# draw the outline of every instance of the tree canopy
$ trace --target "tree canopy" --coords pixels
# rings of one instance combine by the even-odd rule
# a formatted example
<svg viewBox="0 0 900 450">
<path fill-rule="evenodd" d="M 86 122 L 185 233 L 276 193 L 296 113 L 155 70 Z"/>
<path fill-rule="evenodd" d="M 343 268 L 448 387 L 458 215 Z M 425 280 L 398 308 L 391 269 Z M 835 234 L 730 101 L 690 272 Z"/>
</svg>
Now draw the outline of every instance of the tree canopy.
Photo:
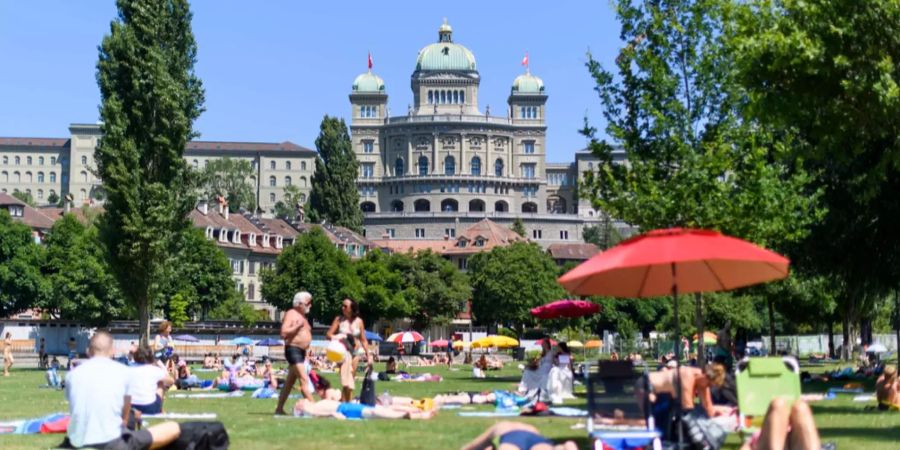
<svg viewBox="0 0 900 450">
<path fill-rule="evenodd" d="M 208 160 L 206 166 L 199 170 L 198 179 L 201 198 L 213 203 L 220 196 L 227 200 L 230 212 L 237 212 L 242 209 L 253 212 L 256 208 L 256 197 L 255 188 L 250 181 L 250 177 L 254 175 L 253 167 L 249 161 L 242 159 L 225 158 L 216 158 Z"/>
<path fill-rule="evenodd" d="M 310 205 L 316 218 L 320 220 L 326 220 L 335 225 L 345 227 L 358 232 L 362 230 L 362 212 L 359 205 L 359 196 L 356 183 L 359 165 L 353 152 L 349 134 L 344 120 L 325 116 L 320 124 L 320 133 L 315 142 L 318 153 L 315 172 L 312 178 L 312 188 L 310 196 Z"/>
<path fill-rule="evenodd" d="M 108 195 L 100 225 L 100 235 L 109 253 L 110 266 L 118 281 L 123 298 L 138 311 L 141 340 L 145 343 L 149 337 L 149 322 L 154 295 L 151 291 L 160 274 L 173 240 L 190 226 L 186 216 L 196 201 L 190 191 L 189 171 L 182 157 L 186 144 L 194 135 L 193 122 L 201 115 L 204 98 L 203 88 L 194 71 L 197 48 L 191 29 L 192 16 L 187 0 L 117 0 L 117 14 L 100 46 L 97 77 L 101 95 L 100 119 L 103 136 L 95 151 L 97 170 Z"/>
<path fill-rule="evenodd" d="M 35 242 L 31 229 L 26 225 L 13 221 L 7 210 L 0 210 L 0 315 L 5 317 L 45 302 L 50 295 L 50 285 L 41 272 L 41 267 L 45 257 L 45 249 Z"/>
</svg>

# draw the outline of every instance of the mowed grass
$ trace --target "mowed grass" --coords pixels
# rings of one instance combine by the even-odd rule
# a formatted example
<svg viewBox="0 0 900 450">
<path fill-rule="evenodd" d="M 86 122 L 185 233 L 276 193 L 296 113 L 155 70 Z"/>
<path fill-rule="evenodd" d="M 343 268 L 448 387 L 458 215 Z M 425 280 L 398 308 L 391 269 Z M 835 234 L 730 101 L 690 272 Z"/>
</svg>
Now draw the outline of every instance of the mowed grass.
<svg viewBox="0 0 900 450">
<path fill-rule="evenodd" d="M 226 425 L 234 449 L 391 449 L 456 449 L 496 421 L 509 419 L 458 417 L 458 409 L 443 410 L 431 421 L 343 421 L 331 419 L 273 418 L 276 399 L 251 399 L 248 394 L 243 397 L 222 399 L 167 399 L 165 407 L 168 412 L 194 413 L 213 412 Z M 817 423 L 824 440 L 836 442 L 841 449 L 900 449 L 900 413 L 883 413 L 864 409 L 867 404 L 852 402 L 852 396 L 841 396 L 835 400 L 813 403 Z M 0 421 L 35 417 L 68 409 L 62 391 L 38 387 L 44 383 L 42 371 L 14 367 L 11 378 L 0 377 Z M 440 374 L 445 381 L 437 383 L 377 382 L 377 392 L 389 391 L 393 395 L 424 397 L 451 391 L 483 391 L 495 389 L 514 389 L 521 374 L 514 368 L 489 373 L 490 377 L 482 380 L 472 379 L 469 370 L 463 367 L 455 371 L 442 367 L 410 368 L 410 372 L 428 372 Z M 584 420 L 550 417 L 515 419 L 535 425 L 547 436 L 557 440 L 572 439 L 583 449 L 589 448 L 585 429 L 575 427 Z M 0 439 L 0 449 L 52 448 L 62 441 L 62 435 L 2 435 Z M 831 385 L 811 384 L 803 387 L 811 392 L 822 392 Z M 729 438 L 726 448 L 738 449 L 739 439 L 735 434 Z M 585 407 L 583 395 L 566 406 Z M 490 406 L 480 406 L 472 410 L 491 410 Z M 329 373 L 329 378 L 337 385 L 337 379 Z M 866 391 L 873 390 L 870 382 Z"/>
</svg>

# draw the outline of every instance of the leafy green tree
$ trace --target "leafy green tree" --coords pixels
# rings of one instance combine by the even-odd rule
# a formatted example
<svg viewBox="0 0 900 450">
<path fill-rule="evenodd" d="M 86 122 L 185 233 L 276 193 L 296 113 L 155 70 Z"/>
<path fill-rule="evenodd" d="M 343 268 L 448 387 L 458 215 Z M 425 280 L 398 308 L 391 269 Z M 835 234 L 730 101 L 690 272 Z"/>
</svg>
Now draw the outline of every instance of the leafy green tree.
<svg viewBox="0 0 900 450">
<path fill-rule="evenodd" d="M 299 236 L 293 245 L 289 246 L 279 255 L 274 269 L 261 271 L 262 293 L 267 302 L 283 310 L 290 309 L 295 292 L 304 290 L 310 292 L 314 298 L 310 317 L 325 324 L 339 313 L 342 300 L 346 297 L 358 299 L 362 290 L 362 286 L 354 271 L 348 256 L 334 245 L 321 228 L 315 227 L 310 231 Z"/>
<path fill-rule="evenodd" d="M 726 28 L 721 2 L 704 0 L 678 0 L 666 2 L 619 0 L 616 13 L 622 25 L 621 37 L 626 43 L 616 60 L 616 73 L 611 72 L 591 57 L 586 65 L 595 79 L 609 138 L 624 148 L 629 164 L 614 163 L 611 143 L 594 138 L 595 130 L 586 123 L 583 133 L 591 139 L 590 148 L 601 160 L 599 171 L 587 174 L 583 190 L 591 197 L 596 208 L 645 230 L 672 226 L 715 229 L 777 250 L 805 238 L 810 225 L 822 215 L 816 205 L 821 192 L 810 187 L 811 176 L 787 156 L 793 142 L 791 134 L 765 127 L 745 114 L 747 95 L 735 78 L 735 64 L 723 41 Z M 697 295 L 697 326 L 702 333 L 702 301 Z"/>
<path fill-rule="evenodd" d="M 395 255 L 390 259 L 389 268 L 396 273 L 402 274 L 403 280 L 402 297 L 409 306 L 408 311 L 415 327 L 420 330 L 433 324 L 445 324 L 452 320 L 460 310 L 462 305 L 470 298 L 471 290 L 467 277 L 448 260 L 429 250 L 418 252 L 410 258 L 406 255 Z M 403 304 L 398 302 L 398 306 Z"/>
<path fill-rule="evenodd" d="M 407 300 L 404 294 L 405 284 L 404 276 L 399 267 L 412 267 L 412 263 L 404 261 L 411 258 L 404 254 L 387 255 L 376 249 L 368 252 L 365 257 L 352 264 L 362 284 L 362 291 L 359 300 L 361 313 L 367 322 L 373 323 L 379 319 L 391 320 L 405 318 L 411 315 L 414 308 Z M 405 260 L 402 262 L 392 262 L 392 260 Z"/>
<path fill-rule="evenodd" d="M 254 187 L 249 180 L 254 174 L 253 169 L 249 161 L 242 159 L 234 159 L 226 157 L 209 160 L 207 165 L 199 171 L 198 177 L 200 185 L 201 197 L 210 202 L 214 202 L 218 196 L 227 199 L 230 212 L 237 212 L 242 208 L 251 212 L 256 210 L 256 203 Z"/>
<path fill-rule="evenodd" d="M 735 7 L 735 27 L 730 31 L 729 50 L 735 54 L 740 81 L 747 89 L 753 115 L 761 122 L 796 134 L 796 157 L 815 177 L 815 185 L 823 190 L 828 214 L 817 224 L 797 255 L 804 257 L 799 262 L 813 272 L 839 281 L 842 287 L 836 304 L 842 320 L 845 343 L 853 340 L 855 324 L 877 309 L 876 304 L 897 288 L 899 239 L 896 230 L 900 220 L 900 201 L 895 194 L 900 187 L 900 143 L 896 138 L 900 125 L 900 69 L 896 63 L 900 58 L 900 4 L 891 1 L 753 0 Z"/>
<path fill-rule="evenodd" d="M 517 217 L 510 228 L 522 237 L 526 237 L 526 231 L 523 220 Z"/>
<path fill-rule="evenodd" d="M 209 312 L 217 307 L 223 300 L 242 296 L 236 291 L 232 275 L 232 268 L 224 253 L 213 241 L 206 239 L 203 230 L 192 228 L 180 234 L 172 243 L 167 264 L 162 268 L 159 285 L 153 290 L 158 294 L 154 302 L 160 306 L 168 319 L 175 321 L 182 313 L 190 318 L 200 318 L 207 317 Z M 241 319 L 239 315 L 230 319 Z M 180 296 L 176 302 L 175 296 Z"/>
<path fill-rule="evenodd" d="M 358 232 L 362 230 L 363 215 L 359 205 L 359 196 L 356 183 L 358 168 L 358 163 L 353 152 L 348 130 L 344 120 L 325 116 L 320 124 L 320 133 L 315 143 L 318 153 L 315 172 L 312 178 L 312 188 L 310 196 L 310 204 L 317 217 L 338 226 L 342 226 Z"/>
<path fill-rule="evenodd" d="M 103 247 L 99 240 L 98 231 L 95 226 L 86 226 L 79 222 L 74 214 L 66 214 L 55 223 L 43 241 L 46 251 L 46 257 L 42 270 L 51 287 L 49 294 L 41 307 L 54 318 L 79 321 L 88 325 L 103 326 L 110 320 L 126 315 L 125 306 L 117 283 L 106 261 Z"/>
<path fill-rule="evenodd" d="M 56 192 L 53 192 L 48 195 L 47 200 L 48 204 L 51 205 L 59 205 L 61 200 L 59 196 Z"/>
<path fill-rule="evenodd" d="M 100 225 L 102 240 L 108 250 L 110 263 L 125 300 L 137 310 L 142 343 L 148 341 L 154 282 L 158 281 L 173 240 L 189 227 L 187 215 L 196 200 L 190 192 L 189 171 L 183 158 L 186 143 L 195 135 L 191 126 L 202 111 L 204 94 L 200 80 L 195 76 L 196 44 L 191 29 L 191 14 L 187 0 L 117 0 L 118 14 L 100 47 L 97 77 L 102 99 L 100 110 L 103 137 L 95 151 L 98 172 L 108 196 Z"/>
<path fill-rule="evenodd" d="M 521 337 L 526 325 L 535 322 L 530 313 L 531 308 L 565 297 L 566 293 L 556 281 L 559 270 L 552 258 L 536 244 L 518 242 L 506 247 L 496 247 L 489 252 L 476 254 L 469 258 L 468 269 L 473 291 L 472 306 L 475 319 L 481 323 L 496 323 L 515 329 Z"/>
<path fill-rule="evenodd" d="M 226 297 L 211 309 L 207 315 L 207 319 L 218 320 L 237 320 L 241 321 L 245 324 L 249 325 L 259 321 L 265 321 L 270 320 L 264 310 L 256 310 L 244 300 L 238 292 L 234 291 L 233 295 Z"/>
<path fill-rule="evenodd" d="M 593 244 L 604 250 L 608 249 L 618 244 L 623 238 L 619 232 L 613 227 L 610 219 L 606 218 L 601 224 L 592 226 L 585 226 L 582 232 L 584 242 Z"/>
<path fill-rule="evenodd" d="M 284 201 L 278 201 L 275 205 L 275 214 L 277 217 L 286 218 L 291 221 L 296 218 L 298 214 L 298 206 L 302 206 L 306 209 L 303 195 L 298 186 L 294 185 L 289 185 L 284 188 L 282 197 Z"/>
<path fill-rule="evenodd" d="M 30 227 L 14 221 L 6 210 L 0 210 L 0 316 L 6 317 L 23 310 L 43 304 L 50 293 L 50 285 L 42 275 L 40 269 L 45 257 L 45 250 L 35 242 Z"/>
<path fill-rule="evenodd" d="M 14 190 L 12 194 L 13 197 L 27 204 L 32 207 L 35 207 L 35 202 L 33 197 L 30 193 L 17 190 Z"/>
</svg>

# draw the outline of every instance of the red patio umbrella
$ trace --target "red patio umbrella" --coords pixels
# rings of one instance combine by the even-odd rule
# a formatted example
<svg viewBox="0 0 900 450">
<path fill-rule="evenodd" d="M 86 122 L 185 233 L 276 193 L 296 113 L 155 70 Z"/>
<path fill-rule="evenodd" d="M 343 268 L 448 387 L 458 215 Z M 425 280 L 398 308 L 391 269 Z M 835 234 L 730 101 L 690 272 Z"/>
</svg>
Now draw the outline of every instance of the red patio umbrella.
<svg viewBox="0 0 900 450">
<path fill-rule="evenodd" d="M 449 344 L 447 340 L 443 339 L 439 340 L 433 341 L 430 344 L 431 347 L 447 347 Z"/>
<path fill-rule="evenodd" d="M 575 318 L 598 313 L 600 310 L 600 306 L 594 303 L 583 300 L 559 300 L 531 309 L 532 315 L 540 319 Z"/>
<path fill-rule="evenodd" d="M 672 228 L 652 231 L 627 240 L 612 248 L 593 257 L 557 279 L 569 292 L 579 295 L 599 295 L 632 298 L 672 295 L 674 299 L 674 317 L 678 318 L 677 295 L 681 293 L 724 291 L 784 278 L 788 275 L 789 259 L 742 240 L 706 230 Z M 675 340 L 676 361 L 680 360 L 680 326 L 676 319 Z M 680 389 L 676 389 L 676 406 L 680 408 Z"/>
</svg>

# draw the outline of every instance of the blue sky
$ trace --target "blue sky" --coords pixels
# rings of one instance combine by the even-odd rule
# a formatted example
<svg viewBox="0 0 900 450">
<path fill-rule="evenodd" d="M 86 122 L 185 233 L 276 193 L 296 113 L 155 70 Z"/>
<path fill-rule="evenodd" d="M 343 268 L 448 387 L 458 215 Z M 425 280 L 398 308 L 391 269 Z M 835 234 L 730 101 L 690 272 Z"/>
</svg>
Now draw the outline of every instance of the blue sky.
<svg viewBox="0 0 900 450">
<path fill-rule="evenodd" d="M 312 148 L 323 114 L 349 117 L 348 95 L 354 77 L 366 70 L 367 52 L 373 53 L 374 71 L 385 80 L 392 115 L 404 114 L 411 100 L 410 79 L 419 49 L 437 40 L 437 29 L 445 16 L 454 30 L 454 40 L 474 52 L 482 79 L 479 95 L 480 108 L 490 105 L 494 115 L 505 113 L 511 81 L 524 70 L 520 63 L 525 51 L 529 53 L 532 73 L 544 79 L 548 95 L 548 161 L 571 161 L 573 153 L 585 146 L 585 139 L 576 132 L 586 113 L 597 127 L 601 121 L 600 106 L 585 66 L 587 49 L 609 67 L 620 44 L 613 9 L 609 1 L 482 1 L 422 2 L 407 1 L 363 2 L 248 1 L 210 0 L 193 3 L 193 30 L 198 43 L 197 73 L 206 86 L 206 111 L 194 125 L 204 140 L 280 142 L 287 140 Z M 97 48 L 115 15 L 114 1 L 84 1 L 0 0 L 0 136 L 66 137 L 69 122 L 96 122 L 99 93 L 95 80 Z"/>
</svg>

